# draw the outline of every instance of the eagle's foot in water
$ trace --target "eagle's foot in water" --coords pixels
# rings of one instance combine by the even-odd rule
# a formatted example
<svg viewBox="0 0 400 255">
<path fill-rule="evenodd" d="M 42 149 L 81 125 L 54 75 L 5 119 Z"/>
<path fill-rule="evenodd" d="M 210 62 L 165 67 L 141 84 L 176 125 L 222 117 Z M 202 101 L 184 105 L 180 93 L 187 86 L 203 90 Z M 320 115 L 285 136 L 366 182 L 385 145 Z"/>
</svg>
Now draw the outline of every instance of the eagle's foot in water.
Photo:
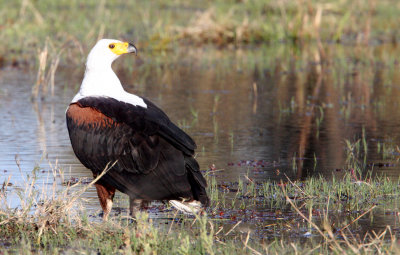
<svg viewBox="0 0 400 255">
<path fill-rule="evenodd" d="M 146 209 L 144 208 L 148 207 L 149 201 L 141 199 L 130 198 L 129 200 L 130 204 L 129 206 L 130 216 L 133 217 L 134 217 L 136 213 L 140 211 Z"/>
</svg>

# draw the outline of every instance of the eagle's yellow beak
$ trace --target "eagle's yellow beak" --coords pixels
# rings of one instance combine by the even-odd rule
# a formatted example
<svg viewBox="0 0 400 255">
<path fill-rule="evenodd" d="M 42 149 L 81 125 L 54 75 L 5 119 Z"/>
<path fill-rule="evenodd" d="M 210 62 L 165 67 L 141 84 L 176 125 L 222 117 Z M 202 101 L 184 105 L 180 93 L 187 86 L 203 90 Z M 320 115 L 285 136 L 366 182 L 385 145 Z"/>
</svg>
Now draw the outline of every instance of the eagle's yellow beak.
<svg viewBox="0 0 400 255">
<path fill-rule="evenodd" d="M 137 50 L 135 46 L 131 43 L 126 42 L 122 42 L 120 43 L 113 43 L 109 44 L 109 48 L 114 54 L 119 55 L 125 54 L 128 53 L 135 53 L 136 56 L 137 54 Z"/>
</svg>

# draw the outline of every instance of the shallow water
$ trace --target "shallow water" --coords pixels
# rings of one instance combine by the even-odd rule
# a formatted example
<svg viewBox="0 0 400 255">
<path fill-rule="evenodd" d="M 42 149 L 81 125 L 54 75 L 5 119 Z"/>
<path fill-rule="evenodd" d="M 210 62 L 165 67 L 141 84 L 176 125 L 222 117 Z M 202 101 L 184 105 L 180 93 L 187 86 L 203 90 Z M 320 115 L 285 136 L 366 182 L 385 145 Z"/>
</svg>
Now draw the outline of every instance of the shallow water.
<svg viewBox="0 0 400 255">
<path fill-rule="evenodd" d="M 397 180 L 400 168 L 397 160 L 400 152 L 394 146 L 400 143 L 400 107 L 398 100 L 400 93 L 400 77 L 397 73 L 399 50 L 395 47 L 382 45 L 368 48 L 349 46 L 329 45 L 323 55 L 317 48 L 294 48 L 283 46 L 274 46 L 243 50 L 190 49 L 181 53 L 168 52 L 161 56 L 156 53 L 144 52 L 137 58 L 126 56 L 113 65 L 127 91 L 149 98 L 163 109 L 170 118 L 194 138 L 198 145 L 197 158 L 203 170 L 212 169 L 220 182 L 233 182 L 246 176 L 259 183 L 267 179 L 286 179 L 285 174 L 293 180 L 321 174 L 328 178 L 333 175 L 342 175 L 346 164 L 346 140 L 354 142 L 364 137 L 368 146 L 366 151 L 361 145 L 360 161 L 376 174 L 384 174 Z M 35 81 L 35 73 L 20 69 L 8 68 L 0 70 L 0 184 L 10 179 L 14 188 L 23 187 L 24 177 L 37 167 L 38 183 L 53 184 L 51 168 L 62 168 L 66 178 L 91 177 L 91 173 L 81 165 L 74 155 L 69 140 L 65 123 L 65 110 L 78 88 L 83 75 L 83 65 L 78 67 L 64 66 L 57 71 L 55 95 L 45 96 L 43 100 L 30 100 L 31 88 Z M 89 212 L 98 212 L 99 208 L 94 188 L 84 193 Z M 383 224 L 397 225 L 393 215 L 377 215 L 371 227 L 379 229 Z M 256 208 L 261 214 L 259 221 L 268 218 L 268 212 L 262 208 Z M 18 206 L 18 199 L 8 198 L 10 206 Z"/>
</svg>

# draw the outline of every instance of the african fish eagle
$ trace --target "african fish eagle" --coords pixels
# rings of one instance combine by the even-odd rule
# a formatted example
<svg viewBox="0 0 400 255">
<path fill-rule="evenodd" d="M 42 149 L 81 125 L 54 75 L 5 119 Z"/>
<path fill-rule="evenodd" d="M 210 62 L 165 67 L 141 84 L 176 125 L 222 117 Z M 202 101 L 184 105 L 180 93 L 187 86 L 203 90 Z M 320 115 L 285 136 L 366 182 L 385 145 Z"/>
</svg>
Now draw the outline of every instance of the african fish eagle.
<svg viewBox="0 0 400 255">
<path fill-rule="evenodd" d="M 99 40 L 88 55 L 85 74 L 79 91 L 73 99 L 66 112 L 66 120 L 73 151 L 82 164 L 91 170 L 96 178 L 108 166 L 112 165 L 111 169 L 97 181 L 95 185 L 103 212 L 103 217 L 105 221 L 111 210 L 113 198 L 117 189 L 130 197 L 130 211 L 132 216 L 136 210 L 143 208 L 149 201 L 156 200 L 169 201 L 178 209 L 189 212 L 194 212 L 210 203 L 205 189 L 207 184 L 199 169 L 199 165 L 193 156 L 196 145 L 192 138 L 174 124 L 162 110 L 149 100 L 126 92 L 111 67 L 113 61 L 125 53 L 136 53 L 136 47 L 131 43 L 110 39 Z"/>
</svg>

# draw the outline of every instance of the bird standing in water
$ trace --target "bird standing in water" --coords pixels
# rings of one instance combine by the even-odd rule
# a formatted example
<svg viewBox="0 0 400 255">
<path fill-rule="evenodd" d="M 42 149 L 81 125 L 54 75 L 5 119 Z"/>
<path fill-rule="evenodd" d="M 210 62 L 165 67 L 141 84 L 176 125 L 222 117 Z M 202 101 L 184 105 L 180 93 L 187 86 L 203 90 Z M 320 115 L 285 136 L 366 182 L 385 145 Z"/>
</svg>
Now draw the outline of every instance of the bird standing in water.
<svg viewBox="0 0 400 255">
<path fill-rule="evenodd" d="M 68 108 L 66 114 L 67 125 L 72 146 L 75 154 L 82 164 L 91 170 L 96 178 L 108 166 L 112 166 L 95 184 L 100 203 L 104 213 L 102 218 L 107 219 L 112 207 L 115 191 L 118 190 L 128 195 L 130 199 L 130 212 L 132 216 L 136 210 L 145 206 L 147 202 L 154 200 L 168 200 L 177 209 L 191 213 L 197 212 L 200 208 L 209 205 L 209 199 L 205 189 L 207 184 L 194 157 L 195 143 L 190 136 L 174 124 L 162 110 L 149 100 L 126 92 L 111 67 L 113 61 L 123 54 L 137 52 L 136 47 L 131 43 L 110 39 L 102 39 L 96 43 L 87 58 L 85 75 L 79 91 L 73 99 Z"/>
</svg>

